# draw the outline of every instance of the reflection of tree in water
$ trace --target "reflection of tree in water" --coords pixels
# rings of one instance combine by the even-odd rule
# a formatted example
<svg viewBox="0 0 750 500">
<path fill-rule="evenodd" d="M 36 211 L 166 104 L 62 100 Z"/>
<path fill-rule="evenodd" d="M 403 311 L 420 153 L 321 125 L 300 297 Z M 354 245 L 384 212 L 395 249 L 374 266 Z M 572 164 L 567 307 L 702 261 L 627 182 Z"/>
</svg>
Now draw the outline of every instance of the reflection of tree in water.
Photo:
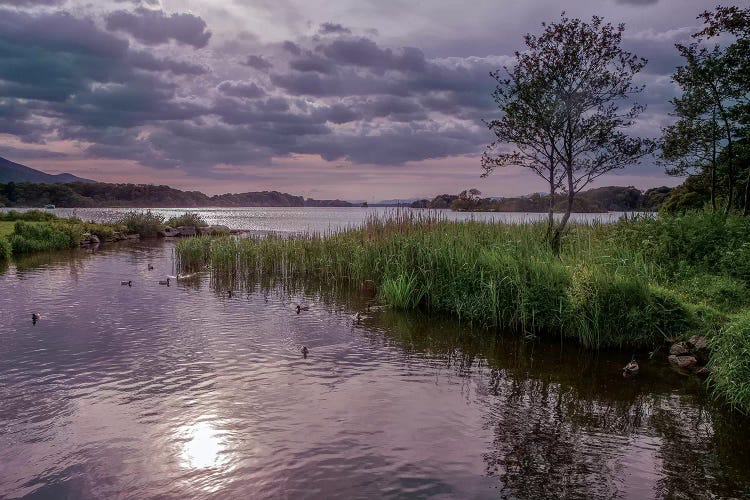
<svg viewBox="0 0 750 500">
<path fill-rule="evenodd" d="M 448 322 L 415 319 L 411 316 L 392 313 L 384 317 L 391 339 L 408 353 L 429 357 L 441 367 L 441 377 L 458 376 L 472 382 L 475 403 L 486 406 L 485 425 L 494 435 L 484 456 L 487 473 L 498 478 L 502 496 L 517 498 L 579 498 L 632 496 L 634 487 L 647 495 L 672 498 L 741 497 L 750 494 L 750 455 L 746 448 L 750 440 L 747 420 L 713 406 L 696 380 L 682 378 L 653 362 L 645 361 L 646 373 L 634 382 L 621 379 L 620 370 L 625 361 L 616 353 L 588 353 L 571 346 L 525 343 L 512 336 L 495 337 L 484 332 L 473 333 Z M 654 484 L 632 473 L 632 466 L 644 471 L 654 470 Z"/>
<path fill-rule="evenodd" d="M 742 497 L 750 494 L 750 480 L 744 471 L 750 470 L 750 451 L 746 450 L 750 437 L 747 421 L 712 405 L 697 380 L 685 379 L 659 367 L 659 362 L 644 360 L 645 370 L 634 382 L 621 379 L 621 368 L 627 361 L 627 355 L 583 352 L 569 344 L 524 343 L 514 335 L 490 335 L 485 331 L 472 331 L 453 322 L 385 310 L 360 331 L 361 336 L 374 343 L 397 346 L 406 361 L 417 357 L 435 370 L 436 383 L 456 377 L 468 401 L 486 407 L 485 426 L 493 435 L 483 456 L 487 474 L 498 478 L 502 496 L 524 498 L 577 498 L 633 496 L 633 487 L 650 497 L 688 498 L 718 496 Z M 288 300 L 296 296 L 312 297 L 323 306 L 343 312 L 362 311 L 369 299 L 358 290 L 314 280 L 245 276 L 241 277 L 212 275 L 212 286 L 218 291 L 236 287 L 248 293 L 276 294 Z M 643 471 L 653 470 L 653 484 L 632 471 L 633 466 Z"/>
</svg>

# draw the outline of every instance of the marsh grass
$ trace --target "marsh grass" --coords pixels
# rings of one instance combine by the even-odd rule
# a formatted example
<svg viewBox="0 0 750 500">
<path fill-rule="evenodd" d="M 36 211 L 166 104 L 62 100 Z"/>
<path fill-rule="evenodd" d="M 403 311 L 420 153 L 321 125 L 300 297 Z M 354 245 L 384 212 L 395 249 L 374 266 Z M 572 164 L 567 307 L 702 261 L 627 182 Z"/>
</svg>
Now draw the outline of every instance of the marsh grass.
<svg viewBox="0 0 750 500">
<path fill-rule="evenodd" d="M 712 379 L 714 392 L 735 408 L 745 413 L 750 413 L 750 311 L 746 311 L 738 315 L 721 330 L 720 334 L 711 337 L 709 345 L 711 350 L 711 360 L 710 365 L 713 371 Z"/>
<path fill-rule="evenodd" d="M 283 281 L 313 277 L 332 286 L 355 286 L 372 281 L 381 299 L 397 309 L 421 309 L 429 313 L 452 315 L 477 326 L 515 329 L 525 333 L 573 338 L 587 347 L 651 348 L 664 342 L 697 333 L 718 332 L 730 314 L 750 306 L 742 265 L 728 267 L 728 256 L 750 242 L 750 225 L 745 219 L 703 214 L 661 219 L 635 217 L 613 224 L 574 224 L 565 236 L 562 252 L 558 258 L 544 243 L 545 223 L 500 224 L 472 221 L 450 221 L 433 214 L 396 211 L 385 216 L 371 215 L 361 227 L 335 233 L 237 238 L 199 238 L 183 240 L 177 244 L 178 267 L 190 271 L 209 267 L 213 276 L 239 284 L 255 282 L 259 276 L 272 275 Z"/>
</svg>

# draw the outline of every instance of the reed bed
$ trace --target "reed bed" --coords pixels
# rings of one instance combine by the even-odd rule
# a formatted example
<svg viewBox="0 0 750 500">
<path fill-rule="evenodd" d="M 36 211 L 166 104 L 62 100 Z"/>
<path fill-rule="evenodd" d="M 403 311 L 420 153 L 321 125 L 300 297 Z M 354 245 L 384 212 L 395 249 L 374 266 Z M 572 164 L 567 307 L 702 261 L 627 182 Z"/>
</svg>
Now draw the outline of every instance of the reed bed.
<svg viewBox="0 0 750 500">
<path fill-rule="evenodd" d="M 238 238 L 194 238 L 181 241 L 177 246 L 178 268 L 189 272 L 208 267 L 216 278 L 240 284 L 269 273 L 284 279 L 315 278 L 337 287 L 373 282 L 382 301 L 402 309 L 422 309 L 429 312 L 454 315 L 461 320 L 486 327 L 513 328 L 529 334 L 574 337 L 587 347 L 622 346 L 635 347 L 652 346 L 667 337 L 679 337 L 697 325 L 691 310 L 676 293 L 658 285 L 666 280 L 662 266 L 646 260 L 617 234 L 612 225 L 578 224 L 567 234 L 562 255 L 557 258 L 544 243 L 545 223 L 504 224 L 448 221 L 436 215 L 395 212 L 384 218 L 373 214 L 362 227 L 336 233 Z"/>
<path fill-rule="evenodd" d="M 587 348 L 654 349 L 665 342 L 700 334 L 710 338 L 716 391 L 738 408 L 750 412 L 747 361 L 750 357 L 750 221 L 746 218 L 705 213 L 659 219 L 635 217 L 612 224 L 574 224 L 565 235 L 561 254 L 557 257 L 544 243 L 545 223 L 500 224 L 474 221 L 449 221 L 436 215 L 395 212 L 386 216 L 371 215 L 362 226 L 337 233 L 212 238 L 203 237 L 180 240 L 176 249 L 178 270 L 193 271 L 209 268 L 214 284 L 251 290 L 259 283 L 293 286 L 308 280 L 332 289 L 340 287 L 374 287 L 380 300 L 395 308 L 450 315 L 482 327 L 519 331 L 527 335 L 574 339 Z"/>
</svg>

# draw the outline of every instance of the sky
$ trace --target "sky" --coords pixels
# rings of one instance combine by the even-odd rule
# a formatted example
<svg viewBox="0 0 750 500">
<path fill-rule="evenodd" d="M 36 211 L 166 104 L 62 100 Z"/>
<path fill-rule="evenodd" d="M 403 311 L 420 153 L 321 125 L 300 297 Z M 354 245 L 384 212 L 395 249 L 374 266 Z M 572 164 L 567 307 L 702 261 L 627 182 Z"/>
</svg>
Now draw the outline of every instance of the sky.
<svg viewBox="0 0 750 500">
<path fill-rule="evenodd" d="M 541 32 L 541 22 L 557 20 L 564 9 L 568 17 L 602 16 L 607 22 L 626 24 L 623 47 L 650 61 L 636 80 L 646 88 L 637 101 L 648 106 L 631 132 L 644 137 L 659 137 L 661 128 L 671 122 L 669 101 L 677 92 L 670 77 L 680 60 L 673 44 L 688 41 L 699 25 L 696 16 L 716 4 L 701 0 L 313 0 L 0 0 L 0 156 L 52 173 L 67 172 L 105 182 L 153 183 L 210 193 L 276 190 L 309 197 L 367 200 L 425 197 L 476 187 L 487 196 L 512 196 L 545 190 L 543 181 L 522 168 L 504 168 L 481 180 L 480 156 L 494 136 L 483 123 L 500 115 L 491 97 L 495 84 L 489 73 L 512 63 L 514 51 L 523 49 L 523 34 Z M 651 158 L 598 180 L 597 185 L 631 185 L 641 188 L 679 184 L 683 179 L 667 177 Z"/>
</svg>

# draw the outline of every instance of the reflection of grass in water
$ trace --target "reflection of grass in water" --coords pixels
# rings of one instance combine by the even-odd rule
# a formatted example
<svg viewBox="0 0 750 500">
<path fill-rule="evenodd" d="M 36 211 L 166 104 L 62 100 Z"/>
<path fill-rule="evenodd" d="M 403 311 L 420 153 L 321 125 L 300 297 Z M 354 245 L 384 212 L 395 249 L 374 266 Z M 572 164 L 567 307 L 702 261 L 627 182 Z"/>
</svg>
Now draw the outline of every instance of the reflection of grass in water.
<svg viewBox="0 0 750 500">
<path fill-rule="evenodd" d="M 285 279 L 303 276 L 313 276 L 330 284 L 374 281 L 382 299 L 395 307 L 407 309 L 420 308 L 431 312 L 452 314 L 471 324 L 517 328 L 523 331 L 576 337 L 584 344 L 593 347 L 610 345 L 649 346 L 661 341 L 666 334 L 680 334 L 691 326 L 689 310 L 681 307 L 680 301 L 649 283 L 659 278 L 660 266 L 649 264 L 608 241 L 610 227 L 599 225 L 575 226 L 568 235 L 561 260 L 551 253 L 544 242 L 544 224 L 503 225 L 479 222 L 454 222 L 428 216 L 397 213 L 386 219 L 373 215 L 362 228 L 329 235 L 314 234 L 290 238 L 274 236 L 264 237 L 208 239 L 200 238 L 180 241 L 177 250 L 180 269 L 193 270 L 209 265 L 213 275 L 226 281 L 245 282 L 252 276 L 275 275 Z M 661 318 L 665 308 L 660 305 L 666 299 L 676 312 L 667 329 Z"/>
<path fill-rule="evenodd" d="M 679 218 L 625 220 L 615 224 L 577 224 L 565 236 L 562 255 L 556 257 L 544 243 L 544 223 L 510 224 L 447 221 L 437 217 L 397 212 L 383 219 L 373 214 L 362 227 L 335 234 L 312 234 L 287 238 L 280 236 L 184 240 L 176 246 L 181 269 L 198 269 L 208 265 L 213 275 L 239 284 L 271 274 L 281 280 L 313 277 L 331 286 L 372 282 L 383 300 L 396 307 L 452 315 L 472 325 L 520 330 L 528 334 L 573 338 L 588 347 L 654 348 L 668 339 L 686 337 L 694 333 L 712 335 L 721 330 L 721 326 L 733 314 L 750 307 L 749 269 L 744 260 L 744 248 L 750 249 L 750 222 L 740 217 L 722 219 L 715 214 L 695 214 Z"/>
</svg>

